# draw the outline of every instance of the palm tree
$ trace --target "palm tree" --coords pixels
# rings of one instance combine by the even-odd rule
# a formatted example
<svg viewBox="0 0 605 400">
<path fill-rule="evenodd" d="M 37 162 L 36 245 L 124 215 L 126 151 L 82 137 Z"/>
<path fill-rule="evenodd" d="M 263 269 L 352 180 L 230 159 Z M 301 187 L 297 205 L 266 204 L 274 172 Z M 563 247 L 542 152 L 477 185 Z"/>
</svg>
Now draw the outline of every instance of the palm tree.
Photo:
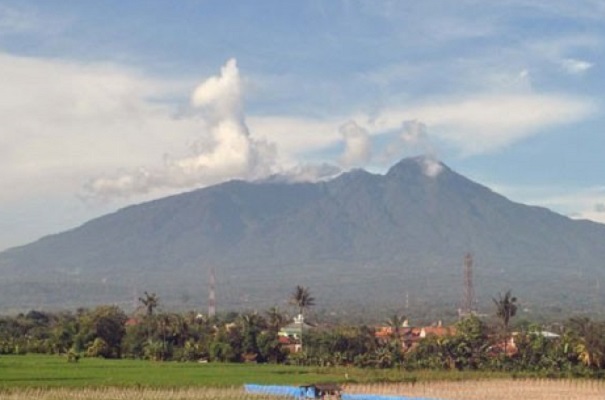
<svg viewBox="0 0 605 400">
<path fill-rule="evenodd" d="M 517 298 L 511 295 L 511 290 L 508 290 L 503 297 L 501 293 L 499 293 L 499 299 L 493 298 L 492 299 L 496 307 L 496 316 L 501 320 L 505 337 L 504 351 L 506 355 L 507 348 L 508 336 L 508 330 L 510 319 L 516 315 L 517 309 Z"/>
<path fill-rule="evenodd" d="M 268 326 L 272 332 L 276 333 L 279 332 L 285 321 L 285 317 L 284 316 L 279 309 L 279 307 L 272 307 L 266 311 L 267 319 Z"/>
<path fill-rule="evenodd" d="M 264 318 L 255 312 L 251 313 L 247 313 L 240 315 L 239 320 L 242 330 L 243 339 L 242 343 L 244 352 L 256 359 L 259 352 L 257 338 L 261 331 L 265 328 L 266 324 Z"/>
<path fill-rule="evenodd" d="M 505 293 L 504 298 L 499 292 L 499 299 L 494 298 L 492 299 L 496 307 L 496 315 L 501 321 L 506 331 L 508 328 L 510 319 L 516 315 L 517 310 L 517 306 L 515 303 L 517 302 L 517 298 L 511 295 L 511 290 L 509 290 Z"/>
<path fill-rule="evenodd" d="M 292 304 L 298 307 L 300 315 L 304 315 L 304 311 L 315 304 L 315 298 L 311 296 L 310 291 L 307 287 L 302 287 L 304 286 L 297 285 L 294 291 L 291 296 L 290 300 L 290 304 Z"/>
<path fill-rule="evenodd" d="M 396 313 L 395 312 L 386 322 L 387 326 L 393 328 L 393 336 L 398 339 L 399 339 L 400 328 L 401 328 L 407 319 L 404 315 L 400 315 Z"/>
<path fill-rule="evenodd" d="M 146 290 L 144 293 L 145 297 L 140 297 L 139 300 L 145 307 L 147 312 L 147 316 L 151 317 L 153 314 L 154 309 L 158 306 L 159 302 L 159 298 L 155 293 L 149 294 Z"/>
<path fill-rule="evenodd" d="M 301 331 L 300 340 L 301 352 L 303 347 L 303 339 L 304 317 L 304 311 L 315 304 L 315 299 L 311 296 L 310 291 L 307 287 L 297 285 L 295 289 L 290 298 L 290 303 L 298 307 L 301 327 Z"/>
<path fill-rule="evenodd" d="M 144 297 L 139 297 L 139 301 L 146 309 L 146 317 L 145 322 L 147 326 L 147 340 L 151 341 L 152 322 L 154 322 L 153 315 L 154 309 L 158 306 L 159 302 L 159 298 L 155 293 L 149 294 L 146 290 L 144 293 Z"/>
</svg>

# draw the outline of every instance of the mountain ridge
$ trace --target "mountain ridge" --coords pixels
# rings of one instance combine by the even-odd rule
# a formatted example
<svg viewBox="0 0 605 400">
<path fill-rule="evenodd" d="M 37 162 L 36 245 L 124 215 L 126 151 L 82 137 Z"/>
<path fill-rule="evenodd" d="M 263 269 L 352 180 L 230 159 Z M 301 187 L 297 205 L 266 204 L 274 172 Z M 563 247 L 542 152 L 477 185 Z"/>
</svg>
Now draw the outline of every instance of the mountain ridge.
<svg viewBox="0 0 605 400">
<path fill-rule="evenodd" d="M 133 289 L 158 291 L 168 303 L 177 304 L 180 298 L 193 297 L 196 308 L 205 304 L 208 269 L 215 268 L 220 286 L 219 300 L 227 308 L 249 308 L 283 303 L 292 287 L 300 283 L 311 287 L 327 309 L 346 308 L 348 302 L 362 307 L 401 308 L 403 292 L 411 293 L 417 308 L 450 308 L 460 302 L 462 287 L 462 266 L 464 254 L 472 252 L 476 261 L 475 284 L 479 299 L 485 304 L 496 291 L 511 288 L 533 308 L 544 308 L 538 304 L 585 311 L 604 299 L 600 291 L 589 289 L 596 279 L 605 279 L 605 225 L 584 221 L 575 221 L 543 208 L 516 203 L 442 165 L 427 158 L 402 159 L 383 175 L 356 169 L 319 183 L 249 182 L 236 180 L 124 208 L 60 234 L 47 236 L 31 244 L 0 252 L 0 305 L 38 307 L 39 293 L 32 293 L 32 283 L 48 286 L 48 297 L 55 299 L 60 282 L 89 287 L 96 297 L 77 292 L 53 301 L 55 306 L 67 306 L 77 298 L 84 306 L 98 301 L 127 303 Z M 1 295 L 13 284 L 23 288 L 14 298 Z M 559 288 L 564 295 L 548 294 L 554 288 Z"/>
</svg>

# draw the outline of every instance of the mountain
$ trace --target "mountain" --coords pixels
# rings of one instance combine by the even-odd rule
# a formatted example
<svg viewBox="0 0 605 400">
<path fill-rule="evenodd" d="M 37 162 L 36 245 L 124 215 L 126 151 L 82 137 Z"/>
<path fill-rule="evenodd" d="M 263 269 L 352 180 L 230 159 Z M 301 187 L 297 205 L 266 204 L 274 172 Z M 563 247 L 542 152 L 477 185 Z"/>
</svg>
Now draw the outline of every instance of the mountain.
<svg viewBox="0 0 605 400">
<path fill-rule="evenodd" d="M 461 302 L 464 284 L 463 263 L 466 252 L 473 253 L 473 280 L 479 308 L 489 310 L 497 293 L 511 288 L 529 312 L 595 311 L 605 300 L 600 281 L 605 287 L 605 225 L 584 221 L 575 221 L 545 209 L 515 203 L 439 164 L 437 175 L 427 173 L 428 159 L 420 157 L 402 160 L 382 176 L 357 169 L 322 183 L 253 182 L 233 181 L 129 207 L 86 223 L 75 229 L 43 238 L 31 244 L 0 253 L 0 309 L 16 309 L 86 306 L 101 303 L 115 303 L 128 308 L 143 290 L 156 291 L 165 305 L 203 309 L 206 304 L 209 269 L 216 271 L 218 309 L 281 307 L 297 284 L 309 286 L 320 309 L 365 312 L 399 309 L 407 305 L 408 315 L 444 312 L 453 315 Z"/>
</svg>

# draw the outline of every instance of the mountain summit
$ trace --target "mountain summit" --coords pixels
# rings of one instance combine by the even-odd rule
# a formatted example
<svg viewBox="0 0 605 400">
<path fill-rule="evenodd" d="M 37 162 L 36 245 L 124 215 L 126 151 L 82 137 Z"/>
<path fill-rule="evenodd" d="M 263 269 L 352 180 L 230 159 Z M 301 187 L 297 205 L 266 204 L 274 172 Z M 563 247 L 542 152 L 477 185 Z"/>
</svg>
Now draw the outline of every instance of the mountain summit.
<svg viewBox="0 0 605 400">
<path fill-rule="evenodd" d="M 390 309 L 403 307 L 406 297 L 410 315 L 436 309 L 456 310 L 463 294 L 463 259 L 468 251 L 474 257 L 474 283 L 479 305 L 491 306 L 491 296 L 511 288 L 527 308 L 584 311 L 605 300 L 597 282 L 605 280 L 605 226 L 587 221 L 575 221 L 542 208 L 515 203 L 467 179 L 438 162 L 425 157 L 403 159 L 383 176 L 356 169 L 328 181 L 316 183 L 293 183 L 232 181 L 126 208 L 91 221 L 79 227 L 0 254 L 0 304 L 5 308 L 75 307 L 102 303 L 132 304 L 133 291 L 155 290 L 166 304 L 199 309 L 206 305 L 208 272 L 211 267 L 216 270 L 218 306 L 224 309 L 263 307 L 283 303 L 294 285 L 310 286 L 322 309 Z"/>
</svg>

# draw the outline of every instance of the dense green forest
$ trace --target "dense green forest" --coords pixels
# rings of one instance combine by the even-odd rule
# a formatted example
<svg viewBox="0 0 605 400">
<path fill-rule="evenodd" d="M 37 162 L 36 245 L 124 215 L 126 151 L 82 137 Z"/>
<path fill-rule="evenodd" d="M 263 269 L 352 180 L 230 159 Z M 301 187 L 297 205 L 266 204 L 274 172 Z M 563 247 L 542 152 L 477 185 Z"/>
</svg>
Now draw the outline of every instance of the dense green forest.
<svg viewBox="0 0 605 400">
<path fill-rule="evenodd" d="M 278 331 L 291 320 L 276 307 L 263 312 L 229 313 L 209 317 L 192 312 L 182 313 L 158 312 L 159 298 L 153 293 L 141 298 L 141 312 L 135 316 L 129 316 L 117 306 L 106 305 L 74 311 L 52 312 L 31 311 L 25 314 L 0 317 L 0 354 L 21 354 L 32 353 L 64 355 L 69 361 L 76 361 L 81 357 L 130 358 L 163 361 L 189 361 L 282 363 L 298 365 L 351 365 L 367 368 L 383 368 L 505 371 L 531 373 L 541 376 L 605 376 L 605 322 L 595 321 L 585 317 L 569 319 L 566 323 L 558 325 L 556 335 L 546 336 L 542 327 L 525 321 L 514 324 L 517 306 L 515 298 L 509 293 L 494 299 L 494 318 L 488 320 L 471 315 L 458 321 L 448 335 L 428 335 L 410 346 L 406 346 L 401 326 L 406 317 L 396 314 L 385 320 L 384 325 L 392 328 L 387 338 L 376 335 L 377 327 L 320 322 L 313 328 L 304 331 L 303 351 L 290 353 L 279 339 Z M 315 303 L 313 298 L 296 299 L 293 294 L 293 304 L 302 312 Z M 507 343 L 512 343 L 511 337 L 514 341 L 515 352 L 507 351 Z"/>
</svg>

